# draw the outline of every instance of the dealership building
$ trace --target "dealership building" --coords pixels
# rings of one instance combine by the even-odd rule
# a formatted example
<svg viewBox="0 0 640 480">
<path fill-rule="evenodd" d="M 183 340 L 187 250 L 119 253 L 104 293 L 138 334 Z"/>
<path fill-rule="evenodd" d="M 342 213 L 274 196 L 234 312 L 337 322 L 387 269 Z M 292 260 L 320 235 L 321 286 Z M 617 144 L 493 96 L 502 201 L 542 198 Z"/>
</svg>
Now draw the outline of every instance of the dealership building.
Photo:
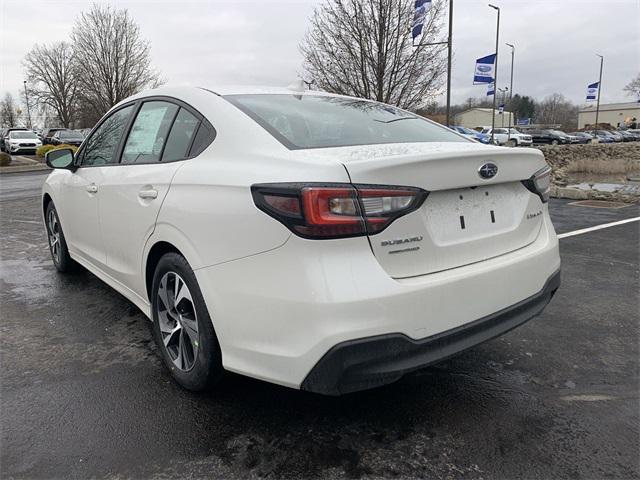
<svg viewBox="0 0 640 480">
<path fill-rule="evenodd" d="M 483 126 L 492 126 L 492 108 L 471 108 L 460 113 L 455 116 L 455 124 L 461 126 L 472 128 Z M 501 114 L 496 109 L 495 118 L 495 127 L 507 127 L 510 123 L 513 125 L 514 120 L 511 112 L 505 112 Z"/>
<path fill-rule="evenodd" d="M 640 102 L 623 103 L 601 104 L 599 109 L 598 124 L 609 124 L 615 128 L 622 122 L 630 123 L 632 118 L 640 119 Z M 578 119 L 578 128 L 584 128 L 587 126 L 595 124 L 596 110 L 596 103 L 587 106 L 579 110 Z"/>
</svg>

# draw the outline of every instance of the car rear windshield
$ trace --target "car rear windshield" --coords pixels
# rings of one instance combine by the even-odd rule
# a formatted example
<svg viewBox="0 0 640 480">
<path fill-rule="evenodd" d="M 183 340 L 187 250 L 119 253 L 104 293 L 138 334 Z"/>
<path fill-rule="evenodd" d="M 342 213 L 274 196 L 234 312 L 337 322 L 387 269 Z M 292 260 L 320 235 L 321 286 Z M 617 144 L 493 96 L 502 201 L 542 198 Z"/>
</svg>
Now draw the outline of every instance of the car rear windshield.
<svg viewBox="0 0 640 480">
<path fill-rule="evenodd" d="M 323 148 L 375 144 L 421 142 L 467 142 L 468 140 L 443 127 L 431 123 L 421 117 L 388 105 L 368 101 L 332 96 L 273 94 L 253 94 L 251 95 L 229 95 L 224 97 L 252 118 L 289 149 Z"/>
</svg>

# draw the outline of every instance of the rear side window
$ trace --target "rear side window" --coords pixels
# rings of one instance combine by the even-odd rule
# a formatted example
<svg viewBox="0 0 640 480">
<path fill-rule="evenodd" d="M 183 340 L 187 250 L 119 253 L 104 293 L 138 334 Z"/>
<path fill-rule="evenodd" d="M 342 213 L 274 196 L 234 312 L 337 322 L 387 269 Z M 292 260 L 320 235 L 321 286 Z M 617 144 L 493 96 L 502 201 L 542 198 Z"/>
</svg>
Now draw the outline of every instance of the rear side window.
<svg viewBox="0 0 640 480">
<path fill-rule="evenodd" d="M 151 163 L 160 161 L 164 146 L 170 129 L 179 107 L 172 103 L 160 101 L 150 101 L 144 103 L 140 109 L 132 126 L 123 151 L 121 163 L 125 164 L 140 163 Z"/>
<path fill-rule="evenodd" d="M 133 105 L 130 105 L 115 112 L 100 125 L 87 140 L 81 164 L 86 166 L 97 165 L 102 165 L 115 163 L 115 151 L 121 139 L 124 129 L 133 110 Z"/>
<path fill-rule="evenodd" d="M 162 161 L 170 161 L 182 159 L 188 157 L 188 150 L 192 142 L 193 137 L 199 122 L 197 118 L 185 109 L 181 108 L 171 129 L 162 157 Z"/>
<path fill-rule="evenodd" d="M 210 123 L 205 119 L 201 123 L 198 129 L 197 133 L 190 151 L 190 156 L 196 156 L 203 152 L 209 145 L 215 137 L 216 132 Z"/>
</svg>

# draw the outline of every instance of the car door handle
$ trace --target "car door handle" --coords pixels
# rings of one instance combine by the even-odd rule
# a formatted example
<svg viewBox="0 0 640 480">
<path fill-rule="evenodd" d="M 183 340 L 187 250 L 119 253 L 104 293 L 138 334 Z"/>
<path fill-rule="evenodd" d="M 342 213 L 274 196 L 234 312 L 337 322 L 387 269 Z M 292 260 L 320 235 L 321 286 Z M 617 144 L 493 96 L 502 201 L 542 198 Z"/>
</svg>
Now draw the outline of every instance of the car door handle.
<svg viewBox="0 0 640 480">
<path fill-rule="evenodd" d="M 154 189 L 145 189 L 139 191 L 138 196 L 143 199 L 153 199 L 157 198 L 158 195 L 158 191 Z"/>
<path fill-rule="evenodd" d="M 86 186 L 86 191 L 90 193 L 96 193 L 98 192 L 98 188 L 97 185 L 93 184 L 89 184 L 91 185 Z"/>
</svg>

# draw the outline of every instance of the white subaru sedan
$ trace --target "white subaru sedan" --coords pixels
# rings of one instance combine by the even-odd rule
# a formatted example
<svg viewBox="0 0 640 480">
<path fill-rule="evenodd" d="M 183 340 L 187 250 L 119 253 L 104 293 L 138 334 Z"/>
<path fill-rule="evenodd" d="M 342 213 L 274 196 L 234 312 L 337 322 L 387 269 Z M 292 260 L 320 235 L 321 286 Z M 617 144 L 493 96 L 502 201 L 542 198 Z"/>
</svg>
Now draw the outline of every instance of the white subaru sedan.
<svg viewBox="0 0 640 480">
<path fill-rule="evenodd" d="M 561 283 L 558 243 L 548 212 L 550 171 L 541 152 L 482 145 L 421 117 L 389 105 L 321 92 L 280 89 L 240 89 L 163 88 L 135 95 L 115 106 L 95 127 L 74 156 L 70 150 L 49 151 L 47 162 L 54 169 L 43 187 L 42 206 L 53 263 L 61 273 L 82 265 L 138 306 L 153 323 L 153 331 L 165 364 L 179 384 L 193 392 L 213 387 L 227 370 L 306 391 L 337 395 L 391 383 L 406 374 L 509 331 L 541 313 Z"/>
</svg>

